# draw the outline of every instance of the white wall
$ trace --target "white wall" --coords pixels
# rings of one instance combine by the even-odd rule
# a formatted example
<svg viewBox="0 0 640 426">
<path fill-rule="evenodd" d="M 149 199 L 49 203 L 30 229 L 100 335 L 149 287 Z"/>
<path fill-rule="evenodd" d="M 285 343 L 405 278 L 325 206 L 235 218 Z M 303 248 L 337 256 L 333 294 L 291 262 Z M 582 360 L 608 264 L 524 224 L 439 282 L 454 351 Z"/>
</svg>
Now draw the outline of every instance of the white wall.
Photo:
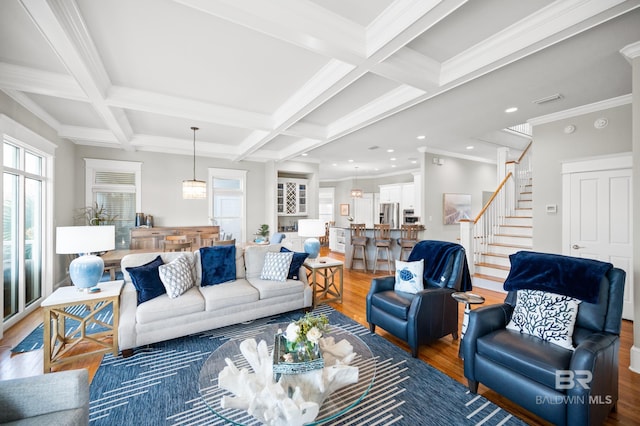
<svg viewBox="0 0 640 426">
<path fill-rule="evenodd" d="M 533 246 L 536 251 L 562 253 L 562 189 L 561 162 L 566 160 L 632 151 L 631 126 L 631 105 L 629 104 L 537 125 L 534 119 L 532 152 L 533 182 Z M 594 124 L 595 120 L 602 117 L 608 118 L 608 125 L 603 129 L 595 129 Z M 555 214 L 546 214 L 546 204 L 556 204 L 559 211 Z M 568 134 L 563 131 L 568 124 L 576 126 L 575 132 Z"/>
</svg>

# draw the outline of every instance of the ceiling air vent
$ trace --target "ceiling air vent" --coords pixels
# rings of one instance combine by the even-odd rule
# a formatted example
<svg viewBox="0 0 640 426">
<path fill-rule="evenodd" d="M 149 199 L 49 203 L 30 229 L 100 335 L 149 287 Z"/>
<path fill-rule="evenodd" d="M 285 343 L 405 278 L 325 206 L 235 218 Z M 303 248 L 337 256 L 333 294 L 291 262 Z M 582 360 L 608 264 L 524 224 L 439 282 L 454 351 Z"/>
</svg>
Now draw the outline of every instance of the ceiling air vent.
<svg viewBox="0 0 640 426">
<path fill-rule="evenodd" d="M 545 97 L 532 101 L 532 103 L 540 105 L 546 103 L 562 99 L 564 97 L 560 94 L 558 93 Z"/>
<path fill-rule="evenodd" d="M 379 148 L 380 147 L 375 145 L 373 146 L 368 147 L 368 150 L 375 150 Z"/>
</svg>

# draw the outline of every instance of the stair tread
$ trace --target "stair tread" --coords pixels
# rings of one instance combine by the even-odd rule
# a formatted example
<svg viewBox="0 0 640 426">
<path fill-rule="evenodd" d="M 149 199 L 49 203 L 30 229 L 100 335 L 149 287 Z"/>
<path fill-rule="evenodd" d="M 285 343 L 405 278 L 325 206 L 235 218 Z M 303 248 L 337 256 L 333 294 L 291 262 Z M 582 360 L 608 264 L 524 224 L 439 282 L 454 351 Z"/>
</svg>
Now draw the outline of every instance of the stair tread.
<svg viewBox="0 0 640 426">
<path fill-rule="evenodd" d="M 532 216 L 514 216 L 508 215 L 510 216 L 505 216 L 505 218 L 509 218 L 526 219 L 532 219 Z"/>
<path fill-rule="evenodd" d="M 520 228 L 532 228 L 532 225 L 516 225 L 502 224 L 501 227 L 505 227 Z"/>
<path fill-rule="evenodd" d="M 532 249 L 532 246 L 528 246 L 512 244 L 498 243 L 488 243 L 489 246 L 511 247 L 513 248 L 524 249 Z"/>
<path fill-rule="evenodd" d="M 478 278 L 482 278 L 483 279 L 497 282 L 502 283 L 504 283 L 505 279 L 503 278 L 493 276 L 485 274 L 478 273 L 474 273 L 473 276 Z"/>
<path fill-rule="evenodd" d="M 494 269 L 505 270 L 507 271 L 510 270 L 510 266 L 507 266 L 490 263 L 484 262 L 479 262 L 474 265 L 478 266 L 489 267 Z"/>
<path fill-rule="evenodd" d="M 482 255 L 496 257 L 504 258 L 508 258 L 509 256 L 509 254 L 498 253 L 492 252 L 485 252 L 487 253 L 482 253 Z"/>
<path fill-rule="evenodd" d="M 530 235 L 509 234 L 503 233 L 497 233 L 493 235 L 496 236 L 506 237 L 525 238 L 532 238 L 532 236 Z"/>
</svg>

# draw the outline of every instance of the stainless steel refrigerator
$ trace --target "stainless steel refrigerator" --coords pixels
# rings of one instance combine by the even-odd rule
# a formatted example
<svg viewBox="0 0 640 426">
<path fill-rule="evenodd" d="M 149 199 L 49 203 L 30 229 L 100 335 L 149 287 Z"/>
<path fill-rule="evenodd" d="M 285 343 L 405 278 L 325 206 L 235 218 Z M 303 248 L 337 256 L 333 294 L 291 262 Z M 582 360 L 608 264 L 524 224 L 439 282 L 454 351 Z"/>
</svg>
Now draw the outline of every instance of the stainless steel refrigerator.
<svg viewBox="0 0 640 426">
<path fill-rule="evenodd" d="M 384 224 L 389 224 L 392 229 L 396 229 L 400 227 L 399 217 L 400 209 L 399 203 L 380 203 L 379 223 Z"/>
</svg>

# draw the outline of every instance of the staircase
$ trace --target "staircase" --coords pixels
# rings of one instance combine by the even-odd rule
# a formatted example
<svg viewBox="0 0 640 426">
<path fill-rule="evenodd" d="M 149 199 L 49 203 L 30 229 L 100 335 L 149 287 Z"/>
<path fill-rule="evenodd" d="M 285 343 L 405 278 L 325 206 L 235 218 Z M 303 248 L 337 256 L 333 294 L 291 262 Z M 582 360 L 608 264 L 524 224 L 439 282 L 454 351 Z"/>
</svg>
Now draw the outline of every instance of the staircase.
<svg viewBox="0 0 640 426">
<path fill-rule="evenodd" d="M 512 215 L 505 216 L 504 223 L 497 226 L 497 230 L 492 241 L 486 244 L 486 250 L 480 253 L 481 255 L 475 262 L 474 277 L 496 282 L 502 284 L 508 275 L 510 268 L 509 255 L 521 250 L 532 250 L 532 187 L 531 183 L 527 183 L 517 196 L 516 207 Z"/>
<path fill-rule="evenodd" d="M 465 248 L 473 278 L 473 285 L 494 290 L 502 290 L 502 285 L 509 273 L 510 267 L 509 255 L 522 250 L 532 250 L 533 244 L 532 196 L 533 192 L 529 151 L 531 142 L 518 160 L 509 162 L 505 166 L 506 175 L 490 199 L 475 219 L 470 221 L 461 221 L 461 243 Z"/>
</svg>

